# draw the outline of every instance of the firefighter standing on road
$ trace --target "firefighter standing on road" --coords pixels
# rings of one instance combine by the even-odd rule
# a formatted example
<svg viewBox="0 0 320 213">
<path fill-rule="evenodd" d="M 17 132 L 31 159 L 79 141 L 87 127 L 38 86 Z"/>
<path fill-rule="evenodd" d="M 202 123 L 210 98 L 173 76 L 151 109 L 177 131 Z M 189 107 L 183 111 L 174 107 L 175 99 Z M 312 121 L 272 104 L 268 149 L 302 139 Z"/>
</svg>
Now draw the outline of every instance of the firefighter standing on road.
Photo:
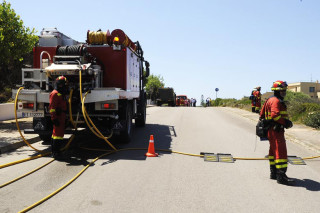
<svg viewBox="0 0 320 213">
<path fill-rule="evenodd" d="M 255 96 L 256 88 L 253 90 L 252 91 L 250 97 L 252 109 L 252 112 L 255 112 L 256 103 L 255 100 Z"/>
<path fill-rule="evenodd" d="M 261 91 L 260 93 L 261 88 L 260 86 L 258 87 L 256 87 L 256 91 L 254 92 L 255 102 L 255 112 L 258 113 L 260 112 L 261 104 Z"/>
<path fill-rule="evenodd" d="M 54 158 L 58 158 L 62 156 L 60 150 L 62 147 L 65 128 L 66 114 L 67 106 L 66 95 L 68 90 L 67 87 L 67 79 L 63 76 L 59 76 L 56 80 L 55 84 L 55 88 L 50 94 L 49 107 L 51 118 L 51 120 L 53 124 L 53 130 L 51 142 L 52 148 L 52 154 Z"/>
<path fill-rule="evenodd" d="M 293 126 L 292 122 L 288 119 L 287 108 L 283 100 L 286 95 L 287 85 L 286 81 L 281 81 L 277 80 L 279 81 L 274 82 L 272 88 L 274 92 L 274 96 L 271 96 L 264 104 L 260 113 L 260 119 L 264 118 L 269 122 L 270 126 L 268 130 L 268 137 L 270 145 L 269 153 L 270 173 L 270 179 L 276 179 L 279 184 L 291 185 L 294 181 L 286 176 L 287 166 L 287 152 L 286 143 L 284 135 L 284 128 L 290 128 Z"/>
</svg>

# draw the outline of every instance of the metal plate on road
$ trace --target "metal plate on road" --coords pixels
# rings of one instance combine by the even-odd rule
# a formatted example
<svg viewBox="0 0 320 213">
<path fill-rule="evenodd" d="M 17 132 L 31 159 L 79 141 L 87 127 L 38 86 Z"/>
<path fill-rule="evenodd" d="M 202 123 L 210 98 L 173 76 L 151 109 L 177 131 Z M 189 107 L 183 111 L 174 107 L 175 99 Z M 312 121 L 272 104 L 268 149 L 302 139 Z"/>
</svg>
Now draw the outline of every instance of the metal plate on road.
<svg viewBox="0 0 320 213">
<path fill-rule="evenodd" d="M 290 164 L 295 165 L 306 165 L 306 164 L 302 158 L 300 157 L 292 156 L 288 156 L 288 160 Z"/>
<path fill-rule="evenodd" d="M 232 155 L 230 154 L 223 154 L 217 153 L 219 154 L 209 153 L 200 153 L 204 155 L 204 161 L 217 162 L 234 163 L 234 160 Z"/>
<path fill-rule="evenodd" d="M 232 155 L 230 154 L 219 154 L 218 152 L 219 162 L 232 163 L 234 163 L 234 160 Z"/>
<path fill-rule="evenodd" d="M 205 153 L 204 156 L 204 161 L 217 162 L 219 161 L 218 156 L 215 154 L 209 153 Z"/>
</svg>

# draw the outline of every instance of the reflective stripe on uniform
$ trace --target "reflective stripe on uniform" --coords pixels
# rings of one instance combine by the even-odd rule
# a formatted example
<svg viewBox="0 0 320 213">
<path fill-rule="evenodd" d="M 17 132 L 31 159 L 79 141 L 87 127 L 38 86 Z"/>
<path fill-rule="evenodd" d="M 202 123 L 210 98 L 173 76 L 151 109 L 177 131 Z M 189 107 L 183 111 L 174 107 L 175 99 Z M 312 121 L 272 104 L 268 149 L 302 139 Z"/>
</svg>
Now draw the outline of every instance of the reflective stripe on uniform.
<svg viewBox="0 0 320 213">
<path fill-rule="evenodd" d="M 50 109 L 50 113 L 55 112 L 57 111 L 54 109 Z"/>
<path fill-rule="evenodd" d="M 266 120 L 271 120 L 272 119 L 271 114 L 272 113 L 265 112 L 265 116 Z"/>
<path fill-rule="evenodd" d="M 279 120 L 281 117 L 281 115 L 278 116 L 272 119 L 275 121 Z"/>
<path fill-rule="evenodd" d="M 269 159 L 269 164 L 271 165 L 275 165 L 274 158 L 274 156 L 270 156 L 268 157 Z"/>
<path fill-rule="evenodd" d="M 275 162 L 276 168 L 279 169 L 283 168 L 287 168 L 287 164 L 288 160 L 286 159 L 276 159 Z"/>
<path fill-rule="evenodd" d="M 58 96 L 62 96 L 62 94 L 61 93 L 57 93 Z"/>
<path fill-rule="evenodd" d="M 283 168 L 287 168 L 287 164 L 283 164 L 279 165 L 276 164 L 276 168 L 279 169 Z"/>
<path fill-rule="evenodd" d="M 285 163 L 289 161 L 286 159 L 276 159 L 275 162 L 278 163 Z"/>
<path fill-rule="evenodd" d="M 63 137 L 57 136 L 53 136 L 52 134 L 52 139 L 63 139 Z"/>
</svg>

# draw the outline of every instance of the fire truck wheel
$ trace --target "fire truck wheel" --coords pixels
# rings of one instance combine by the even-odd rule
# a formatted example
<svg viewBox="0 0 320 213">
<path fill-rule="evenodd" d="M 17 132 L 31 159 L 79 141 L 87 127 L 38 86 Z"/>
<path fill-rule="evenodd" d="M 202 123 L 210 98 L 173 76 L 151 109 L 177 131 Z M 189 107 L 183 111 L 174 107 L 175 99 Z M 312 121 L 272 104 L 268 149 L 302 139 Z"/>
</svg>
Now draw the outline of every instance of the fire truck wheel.
<svg viewBox="0 0 320 213">
<path fill-rule="evenodd" d="M 138 116 L 135 120 L 135 126 L 140 127 L 144 127 L 146 122 L 146 103 L 142 104 L 139 115 Z"/>
<path fill-rule="evenodd" d="M 127 103 L 126 111 L 124 115 L 123 120 L 124 126 L 122 131 L 120 131 L 119 139 L 118 141 L 122 143 L 129 143 L 131 139 L 132 135 L 132 105 L 129 103 Z"/>
</svg>

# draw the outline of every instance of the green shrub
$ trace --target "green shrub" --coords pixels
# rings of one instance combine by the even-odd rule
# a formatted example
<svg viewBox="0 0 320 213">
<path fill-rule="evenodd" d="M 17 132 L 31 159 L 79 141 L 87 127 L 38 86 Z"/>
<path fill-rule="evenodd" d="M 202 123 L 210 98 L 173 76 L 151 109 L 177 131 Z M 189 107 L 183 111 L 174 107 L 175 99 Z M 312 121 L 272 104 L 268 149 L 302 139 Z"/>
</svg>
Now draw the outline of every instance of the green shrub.
<svg viewBox="0 0 320 213">
<path fill-rule="evenodd" d="M 287 95 L 285 99 L 285 101 L 288 107 L 288 114 L 292 121 L 300 122 L 304 123 L 304 121 L 309 114 L 309 113 L 320 110 L 320 106 L 319 101 L 316 100 L 311 98 L 307 95 L 303 93 L 299 92 L 295 93 L 291 91 L 287 91 Z"/>
<path fill-rule="evenodd" d="M 1 91 L 0 92 L 0 103 L 5 103 L 11 100 L 12 89 L 7 87 L 5 88 Z"/>
<path fill-rule="evenodd" d="M 291 91 L 287 91 L 287 95 L 285 99 L 285 103 L 287 104 L 289 117 L 292 121 L 305 124 L 305 125 L 310 126 L 316 128 L 320 128 L 320 101 L 311 98 L 307 95 L 300 92 L 296 93 Z M 241 108 L 246 110 L 251 111 L 251 101 L 248 97 L 244 97 L 240 100 L 234 99 L 223 99 L 219 98 L 211 101 L 211 106 L 224 106 Z M 262 101 L 263 106 L 264 101 Z"/>
<path fill-rule="evenodd" d="M 311 127 L 320 129 L 320 111 L 314 111 L 316 112 L 312 112 L 308 114 L 304 120 L 304 124 Z"/>
</svg>

